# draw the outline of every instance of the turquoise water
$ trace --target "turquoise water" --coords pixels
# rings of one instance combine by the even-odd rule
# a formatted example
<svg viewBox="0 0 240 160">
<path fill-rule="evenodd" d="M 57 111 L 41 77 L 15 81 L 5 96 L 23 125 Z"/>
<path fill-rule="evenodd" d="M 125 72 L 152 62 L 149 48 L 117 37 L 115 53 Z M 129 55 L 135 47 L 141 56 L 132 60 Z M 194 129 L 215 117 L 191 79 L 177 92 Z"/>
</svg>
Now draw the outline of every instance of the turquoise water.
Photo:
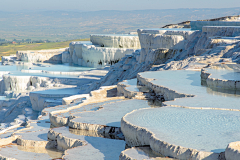
<svg viewBox="0 0 240 160">
<path fill-rule="evenodd" d="M 19 71 L 23 69 L 28 69 L 28 65 L 14 65 L 16 64 L 12 65 L 1 65 L 0 63 L 0 71 L 11 71 L 9 72 L 14 71 Z"/>
<path fill-rule="evenodd" d="M 85 67 L 81 67 L 76 65 L 62 64 L 53 64 L 55 65 L 49 64 L 36 64 L 32 67 L 31 68 L 31 69 L 36 70 L 52 71 L 56 71 L 69 72 L 79 72 L 93 69 L 95 68 Z"/>
<path fill-rule="evenodd" d="M 7 96 L 0 96 L 0 100 L 7 100 L 10 99 L 5 97 Z"/>
<path fill-rule="evenodd" d="M 12 75 L 21 76 L 34 76 L 53 77 L 66 77 L 71 78 L 79 76 L 77 75 L 66 75 L 59 72 L 73 72 L 71 73 L 81 72 L 93 69 L 95 68 L 76 66 L 78 65 L 60 64 L 41 63 L 25 63 L 23 64 L 5 65 L 0 65 L 0 71 L 10 71 L 11 76 Z M 24 70 L 32 72 L 34 73 L 31 73 L 21 72 L 21 70 Z M 45 73 L 49 71 L 52 72 L 54 72 L 54 74 L 52 73 Z"/>
</svg>

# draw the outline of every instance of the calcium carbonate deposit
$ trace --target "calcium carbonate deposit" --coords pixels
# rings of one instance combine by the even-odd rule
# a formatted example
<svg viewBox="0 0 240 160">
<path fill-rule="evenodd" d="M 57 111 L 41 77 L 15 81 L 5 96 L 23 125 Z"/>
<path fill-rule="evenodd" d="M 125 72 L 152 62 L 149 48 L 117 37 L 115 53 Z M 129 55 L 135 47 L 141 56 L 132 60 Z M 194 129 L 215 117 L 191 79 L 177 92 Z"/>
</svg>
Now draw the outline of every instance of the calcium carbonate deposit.
<svg viewBox="0 0 240 160">
<path fill-rule="evenodd" d="M 90 41 L 79 41 L 71 42 L 68 48 L 33 51 L 18 51 L 15 56 L 3 56 L 0 71 L 0 159 L 10 160 L 17 159 L 65 159 L 134 160 L 150 159 L 163 160 L 240 160 L 240 154 L 240 66 L 240 38 L 239 19 L 233 16 L 229 22 L 229 17 L 223 17 L 209 21 L 194 21 L 184 25 L 180 24 L 170 25 L 165 28 L 137 29 L 137 34 L 94 34 L 90 36 Z"/>
</svg>

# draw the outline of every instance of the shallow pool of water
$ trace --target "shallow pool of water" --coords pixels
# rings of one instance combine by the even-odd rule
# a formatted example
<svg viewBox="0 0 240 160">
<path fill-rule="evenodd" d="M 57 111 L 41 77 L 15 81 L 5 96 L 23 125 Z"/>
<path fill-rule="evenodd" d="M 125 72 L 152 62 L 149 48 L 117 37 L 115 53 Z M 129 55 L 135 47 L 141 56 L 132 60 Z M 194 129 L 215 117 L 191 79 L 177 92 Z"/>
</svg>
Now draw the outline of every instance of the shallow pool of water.
<svg viewBox="0 0 240 160">
<path fill-rule="evenodd" d="M 174 100 L 176 101 L 171 101 L 165 102 L 165 104 L 170 105 L 174 105 L 192 107 L 218 108 L 233 109 L 240 109 L 240 105 L 235 105 L 240 103 L 240 95 L 235 93 L 226 93 L 222 92 L 214 91 L 202 85 L 201 84 L 200 72 L 198 71 L 191 71 L 181 70 L 179 71 L 166 71 L 148 72 L 142 73 L 140 74 L 144 77 L 155 79 L 157 79 L 152 81 L 152 82 L 157 85 L 166 87 L 170 89 L 174 90 L 179 93 L 190 94 L 188 95 L 193 95 L 196 97 L 185 98 L 181 98 Z"/>
<path fill-rule="evenodd" d="M 227 146 L 230 142 L 238 141 L 240 138 L 240 123 L 238 123 L 240 119 L 240 113 L 235 111 L 210 110 L 192 109 L 169 107 L 163 107 L 159 108 L 151 108 L 139 110 L 126 116 L 126 120 L 132 124 L 146 128 L 155 134 L 158 139 L 165 141 L 171 144 L 179 145 L 184 147 L 196 149 L 200 151 L 209 151 L 219 153 L 224 151 Z"/>
<path fill-rule="evenodd" d="M 137 85 L 137 79 L 130 79 L 132 80 L 127 80 L 123 82 L 120 82 L 123 84 L 127 86 L 126 89 L 133 92 L 139 92 L 139 87 Z"/>
<path fill-rule="evenodd" d="M 195 97 L 182 98 L 178 98 L 173 101 L 167 101 L 163 104 L 174 107 L 152 108 L 139 110 L 127 116 L 127 120 L 133 124 L 138 126 L 145 127 L 153 132 L 160 139 L 176 145 L 180 145 L 188 148 L 192 148 L 204 151 L 210 151 L 219 153 L 225 150 L 228 143 L 239 140 L 240 136 L 240 124 L 238 123 L 240 119 L 240 115 L 239 111 L 231 111 L 231 109 L 240 110 L 240 95 L 236 92 L 230 92 L 219 90 L 215 90 L 207 87 L 201 84 L 200 71 L 195 71 L 180 70 L 176 71 L 161 71 L 140 73 L 144 77 L 154 79 L 151 82 L 156 85 L 168 88 L 177 92 L 192 95 Z M 183 107 L 185 108 L 178 108 Z"/>
<path fill-rule="evenodd" d="M 121 127 L 121 118 L 126 114 L 132 111 L 133 110 L 137 109 L 151 107 L 148 105 L 148 101 L 144 100 L 140 100 L 134 99 L 132 100 L 124 100 L 122 101 L 116 100 L 112 102 L 106 103 L 105 101 L 105 105 L 99 106 L 100 107 L 104 107 L 100 109 L 95 111 L 86 112 L 82 112 L 74 114 L 73 115 L 77 117 L 71 121 L 76 122 L 92 124 L 96 124 L 109 126 L 114 127 Z"/>
<path fill-rule="evenodd" d="M 206 71 L 207 69 L 207 73 L 211 73 L 211 75 L 212 73 L 211 78 L 219 79 L 228 80 L 240 80 L 240 70 L 236 70 L 224 69 L 215 69 L 207 68 Z"/>
<path fill-rule="evenodd" d="M 74 73 L 79 72 L 81 72 L 93 69 L 95 68 L 76 66 L 78 65 L 63 64 L 59 64 L 41 63 L 25 63 L 25 62 L 21 64 L 3 65 L 0 65 L 0 72 L 3 71 L 9 71 L 11 75 L 22 76 L 33 76 L 52 77 L 76 77 L 79 75 Z M 61 72 L 70 72 L 70 74 L 71 75 L 64 73 Z M 72 76 L 71 74 L 72 72 L 73 74 Z M 25 71 L 20 71 L 23 70 Z"/>
<path fill-rule="evenodd" d="M 58 113 L 58 116 L 61 117 L 66 117 L 64 118 L 71 116 L 71 115 L 74 116 L 79 113 L 83 112 L 96 111 L 100 109 L 101 109 L 102 106 L 106 103 L 111 103 L 119 101 L 122 101 L 120 100 L 111 100 L 111 101 L 96 103 L 94 103 L 86 105 L 83 106 L 75 109 L 70 110 L 67 112 L 62 113 Z"/>
<path fill-rule="evenodd" d="M 4 156 L 13 158 L 18 159 L 31 159 L 46 160 L 50 160 L 54 159 L 61 158 L 63 154 L 63 152 L 55 149 L 51 149 L 35 148 L 29 148 L 13 144 L 14 145 L 9 145 L 5 146 L 0 149 L 0 154 Z"/>
<path fill-rule="evenodd" d="M 54 71 L 71 72 L 87 71 L 86 70 L 94 69 L 95 68 L 86 67 L 78 66 L 78 65 L 62 64 L 56 64 L 52 65 L 54 64 L 44 63 L 39 63 L 35 64 L 34 62 L 34 66 L 30 68 L 34 70 Z"/>
<path fill-rule="evenodd" d="M 33 93 L 42 94 L 56 95 L 67 94 L 71 94 L 69 95 L 74 94 L 72 95 L 79 93 L 79 89 L 75 88 L 65 88 L 61 89 L 52 89 L 40 91 L 31 92 Z"/>
<path fill-rule="evenodd" d="M 0 100 L 7 100 L 10 99 L 5 96 L 0 96 Z"/>
</svg>

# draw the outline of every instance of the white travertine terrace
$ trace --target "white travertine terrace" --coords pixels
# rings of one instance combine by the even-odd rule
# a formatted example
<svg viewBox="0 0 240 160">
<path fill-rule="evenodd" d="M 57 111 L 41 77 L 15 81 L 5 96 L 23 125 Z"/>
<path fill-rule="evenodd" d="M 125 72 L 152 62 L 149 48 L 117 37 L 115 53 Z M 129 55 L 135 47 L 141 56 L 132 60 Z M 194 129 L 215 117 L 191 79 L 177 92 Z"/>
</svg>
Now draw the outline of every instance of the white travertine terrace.
<svg viewBox="0 0 240 160">
<path fill-rule="evenodd" d="M 35 149 L 18 146 L 13 144 L 14 145 L 8 145 L 1 148 L 0 153 L 0 158 L 4 160 L 8 160 L 31 159 L 46 160 L 50 160 L 58 158 L 62 156 L 63 154 L 62 152 L 51 149 Z"/>
<path fill-rule="evenodd" d="M 111 130 L 114 130 L 115 134 L 119 134 L 121 132 L 120 127 L 120 121 L 121 117 L 130 111 L 136 109 L 149 107 L 146 101 L 142 100 L 122 100 L 124 101 L 106 102 L 105 104 L 101 106 L 99 104 L 100 109 L 95 111 L 84 112 L 76 113 L 72 113 L 70 119 L 68 126 L 72 128 L 78 129 L 91 130 L 96 131 L 102 133 L 111 133 Z"/>
<path fill-rule="evenodd" d="M 79 64 L 77 65 L 99 68 L 101 68 L 107 65 L 112 65 L 116 63 L 122 58 L 126 55 L 131 53 L 140 48 L 140 45 L 139 40 L 137 35 L 116 35 L 112 34 L 114 35 L 91 35 L 90 37 L 90 41 L 83 41 L 71 42 L 69 45 L 69 51 L 62 54 L 62 62 L 65 63 L 73 62 L 75 64 Z"/>
<path fill-rule="evenodd" d="M 127 34 L 109 34 L 102 34 L 104 35 L 98 34 L 93 34 L 91 35 L 90 36 L 90 41 L 94 44 L 92 45 L 97 45 L 112 48 L 124 48 L 139 49 L 141 48 L 138 36 L 137 35 Z"/>
<path fill-rule="evenodd" d="M 23 61 L 39 62 L 62 63 L 72 63 L 84 66 L 101 68 L 107 65 L 111 65 L 116 63 L 127 54 L 130 54 L 136 50 L 141 48 L 138 36 L 129 34 L 124 35 L 99 35 L 91 35 L 90 38 L 91 42 L 87 41 L 79 41 L 71 42 L 68 49 L 45 50 L 31 51 L 17 51 L 17 59 Z M 4 58 L 3 61 L 9 61 L 9 58 Z"/>
<path fill-rule="evenodd" d="M 82 66 L 85 66 L 99 68 L 109 64 L 111 65 L 116 63 L 124 57 L 125 55 L 133 53 L 135 51 L 134 49 L 122 48 L 111 48 L 103 47 L 92 45 L 83 45 L 82 48 L 82 56 L 83 58 L 78 60 L 78 64 Z"/>
<path fill-rule="evenodd" d="M 69 48 L 68 52 L 64 53 L 62 59 L 63 63 L 67 63 L 72 62 L 76 64 L 78 64 L 79 59 L 80 59 L 84 58 L 82 56 L 82 46 L 85 45 L 92 45 L 92 42 L 88 41 L 75 41 L 77 42 L 72 42 L 69 44 Z"/>
<path fill-rule="evenodd" d="M 75 87 L 85 81 L 86 83 L 86 79 L 81 82 L 82 81 L 78 79 L 64 78 L 45 77 L 29 76 L 23 76 L 7 74 L 5 75 L 3 75 L 3 79 L 0 84 L 1 90 L 1 94 L 3 94 L 7 96 L 13 97 L 13 98 L 22 93 L 27 93 L 27 94 L 32 91 L 36 91 L 50 89 L 59 89 L 64 88 Z M 92 77 L 89 77 L 88 79 L 89 81 L 93 81 L 95 80 L 90 78 Z M 15 95 L 17 95 L 16 96 L 12 96 Z"/>
<path fill-rule="evenodd" d="M 140 127 L 136 125 L 134 125 L 126 120 L 127 116 L 131 116 L 131 112 L 130 114 L 125 115 L 122 119 L 121 127 L 126 139 L 127 143 L 133 145 L 150 145 L 151 149 L 157 152 L 161 153 L 166 156 L 169 156 L 174 157 L 180 159 L 191 159 L 195 160 L 202 159 L 217 160 L 220 154 L 216 153 L 209 152 L 203 151 L 199 151 L 195 149 L 188 148 L 177 145 L 175 145 L 159 139 L 155 134 L 155 133 L 148 129 L 144 127 Z"/>
<path fill-rule="evenodd" d="M 201 29 L 205 26 L 223 26 L 227 27 L 236 26 L 240 26 L 240 21 L 191 21 L 190 24 L 192 29 L 195 30 L 203 30 Z"/>
<path fill-rule="evenodd" d="M 78 87 L 84 88 L 84 85 L 86 85 L 93 82 L 93 81 L 97 81 L 107 73 L 109 69 L 92 70 L 88 70 L 94 68 L 81 67 L 81 68 L 65 65 L 62 66 L 58 64 L 56 67 L 51 70 L 52 65 L 44 65 L 36 63 L 35 62 L 33 66 L 31 62 L 30 67 L 26 66 L 17 65 L 17 66 L 12 65 L 4 66 L 0 69 L 4 69 L 6 67 L 12 70 L 8 72 L 4 71 L 0 71 L 0 74 L 2 74 L 2 78 L 0 82 L 0 93 L 10 98 L 15 97 L 23 93 L 27 94 L 32 91 L 36 91 L 50 89 L 59 89 L 64 88 L 75 87 L 80 88 Z M 14 67 L 17 68 L 25 67 L 27 69 L 22 69 L 19 71 L 14 69 Z M 59 70 L 64 69 L 64 72 Z M 39 65 L 42 67 L 35 67 Z"/>
<path fill-rule="evenodd" d="M 31 77 L 29 76 L 15 76 L 7 75 L 3 75 L 3 80 L 4 84 L 0 87 L 5 88 L 2 90 L 7 91 L 23 91 L 27 90 L 28 86 L 28 82 L 29 83 Z"/>
<path fill-rule="evenodd" d="M 163 71 L 159 72 L 149 72 L 141 73 L 141 76 L 138 77 L 139 82 L 154 90 L 155 94 L 162 94 L 166 100 L 173 100 L 177 98 L 175 101 L 163 102 L 167 105 L 175 107 L 182 107 L 187 109 L 175 108 L 178 110 L 185 110 L 184 114 L 188 115 L 187 117 L 193 120 L 196 126 L 200 127 L 197 121 L 190 117 L 191 116 L 197 117 L 202 112 L 207 112 L 201 116 L 203 117 L 205 115 L 218 126 L 216 127 L 218 128 L 223 125 L 222 118 L 218 120 L 214 118 L 224 114 L 225 119 L 231 118 L 232 119 L 235 115 L 235 118 L 238 118 L 239 107 L 234 105 L 234 104 L 238 103 L 238 95 L 235 99 L 229 98 L 233 104 L 228 105 L 229 101 L 221 105 L 223 106 L 217 105 L 216 100 L 220 102 L 217 97 L 219 97 L 223 101 L 228 99 L 222 99 L 229 94 L 217 94 L 215 100 L 207 95 L 216 104 L 213 108 L 212 103 L 208 104 L 209 100 L 201 95 L 199 89 L 196 89 L 185 86 L 192 83 L 192 86 L 198 85 L 202 84 L 201 83 L 199 75 L 190 74 L 195 72 L 191 71 Z M 164 108 L 168 109 L 168 107 L 161 108 L 157 109 L 154 108 L 137 110 L 130 113 L 123 117 L 121 127 L 126 139 L 127 143 L 134 146 L 145 145 L 150 145 L 154 151 L 160 151 L 162 154 L 182 159 L 188 159 L 189 153 L 193 159 L 201 159 L 205 157 L 207 159 L 218 159 L 218 155 L 214 153 L 194 150 L 188 148 L 180 147 L 175 145 L 169 144 L 170 140 L 164 141 L 160 139 L 167 139 L 168 135 L 175 131 L 178 133 L 175 136 L 179 135 L 187 129 L 184 129 L 185 122 L 192 122 L 189 120 L 184 120 L 183 117 L 180 112 L 174 115 L 174 107 L 169 113 L 173 114 L 171 116 L 164 112 Z M 164 126 L 161 124 L 165 124 L 171 128 L 173 128 L 173 131 L 168 130 L 166 135 L 159 139 L 159 133 L 157 132 L 157 128 L 161 131 L 164 136 Z M 222 131 L 218 130 L 218 132 L 222 132 L 222 135 L 228 135 L 223 133 L 225 132 L 230 133 L 232 129 L 239 128 L 233 125 L 239 125 L 236 123 L 231 123 L 227 120 L 226 125 L 230 127 L 231 125 L 234 127 L 231 129 L 227 129 Z M 177 72 L 185 72 L 189 76 L 188 80 L 178 77 Z M 191 98 L 180 98 L 185 91 L 185 96 L 190 94 L 196 92 L 197 95 Z M 138 126 L 144 125 L 140 122 L 142 119 L 144 119 L 144 122 L 148 123 L 148 119 L 152 119 L 148 126 L 140 127 Z M 153 118 L 155 113 L 156 115 L 158 109 L 166 118 L 159 115 L 155 116 L 162 119 Z M 177 86 L 173 79 L 175 74 L 178 80 L 178 84 L 182 87 L 177 87 Z M 156 129 L 153 129 L 152 124 L 156 121 L 159 123 Z M 230 155 L 238 152 L 236 147 L 235 151 L 229 149 Z M 131 123 L 134 118 L 136 122 L 138 118 L 140 120 L 138 123 L 132 124 Z M 179 132 L 176 127 L 180 127 L 181 125 L 183 131 Z M 194 80 L 197 78 L 191 78 L 192 75 L 199 77 L 199 80 Z M 217 137 L 218 133 L 213 133 L 213 139 Z M 171 126 L 172 123 L 182 123 L 180 124 Z M 187 112 L 191 110 L 197 114 Z M 169 117 L 173 121 L 166 121 Z M 201 111 L 196 111 L 196 109 L 204 109 Z M 198 98 L 196 102 L 191 100 Z M 216 111 L 212 110 L 208 111 L 210 109 L 214 109 L 215 106 Z M 199 122 L 203 122 L 199 116 Z M 185 135 L 181 135 L 181 139 L 183 139 Z M 177 143 L 177 139 L 171 143 Z M 181 155 L 178 155 L 178 151 L 182 153 Z M 197 142 L 199 145 L 204 142 Z M 210 113 L 214 113 L 212 118 Z M 197 129 L 192 129 L 192 131 L 197 131 Z M 195 103 L 200 103 L 198 102 L 203 102 L 198 105 Z M 146 115 L 144 118 L 141 114 Z M 233 113 L 227 113 L 232 111 L 233 109 Z M 186 138 L 190 139 L 190 135 Z M 198 141 L 196 137 L 194 141 Z M 222 140 L 225 138 L 217 138 Z M 228 142 L 224 142 L 225 146 Z M 236 134 L 235 138 L 239 137 Z M 199 130 L 197 133 L 201 134 Z M 206 136 L 209 137 L 210 133 Z M 168 96 L 172 94 L 174 96 Z M 186 103 L 186 102 L 190 101 L 190 103 Z M 204 110 L 205 107 L 208 110 Z M 136 113 L 137 117 L 134 117 Z M 231 114 L 228 117 L 227 114 Z M 236 122 L 236 119 L 232 121 Z M 165 81 L 168 79 L 169 82 Z M 150 113 L 151 109 L 153 111 Z M 178 118 L 174 120 L 177 116 Z M 202 100 L 200 100 L 202 96 Z M 185 105 L 183 102 L 185 101 Z M 226 148 L 222 148 L 223 150 Z M 157 76 L 155 75 L 160 74 Z M 223 113 L 216 113 L 221 112 Z M 130 121 L 128 120 L 133 119 Z M 189 128 L 190 126 L 186 127 Z M 206 128 L 207 126 L 203 127 Z"/>
<path fill-rule="evenodd" d="M 240 35 L 240 23 L 239 21 L 239 26 L 206 26 L 202 27 L 202 32 L 206 32 L 207 36 L 207 37 L 218 36 L 234 37 L 239 37 Z"/>
<path fill-rule="evenodd" d="M 52 125 L 57 127 L 62 126 L 67 126 L 69 122 L 69 117 L 71 112 L 75 113 L 76 110 L 78 110 L 78 112 L 83 112 L 81 111 L 86 110 L 85 106 L 88 105 L 93 105 L 93 107 L 95 103 L 99 103 L 107 101 L 116 100 L 121 100 L 125 97 L 116 97 L 114 96 L 116 91 L 116 86 L 108 86 L 106 87 L 101 87 L 99 90 L 91 91 L 90 95 L 86 94 L 80 96 L 82 97 L 71 97 L 72 101 L 76 101 L 76 103 L 70 104 L 66 103 L 66 105 L 59 106 L 51 108 L 44 109 L 42 112 L 49 112 L 49 117 Z M 96 107 L 99 108 L 99 106 Z"/>
<path fill-rule="evenodd" d="M 173 158 L 167 158 L 153 151 L 152 151 L 150 147 L 133 147 L 128 149 L 127 149 L 121 152 L 120 157 L 119 155 L 119 160 L 143 160 L 141 159 L 148 160 L 177 160 Z"/>
<path fill-rule="evenodd" d="M 137 83 L 137 79 L 133 79 L 131 80 L 126 80 L 122 82 L 118 83 L 117 87 L 118 93 L 118 95 L 123 95 L 125 97 L 129 98 L 138 97 L 138 99 L 143 99 L 146 97 L 142 94 L 144 93 L 142 91 L 141 93 L 137 87 L 135 89 L 135 85 L 134 87 L 131 87 L 133 83 L 134 84 L 136 85 Z"/>
<path fill-rule="evenodd" d="M 240 155 L 240 143 L 238 140 L 237 142 L 233 142 L 228 145 L 225 151 L 225 156 L 227 160 L 235 160 L 239 159 Z"/>
<path fill-rule="evenodd" d="M 64 49 L 45 50 L 36 50 L 21 51 L 17 51 L 16 55 L 18 60 L 22 61 L 33 62 L 44 62 L 57 63 L 61 63 L 62 59 L 61 53 L 62 54 L 65 50 L 66 52 L 66 48 L 62 48 Z"/>
<path fill-rule="evenodd" d="M 67 97 L 78 94 L 79 93 L 79 89 L 72 87 L 73 88 L 68 88 L 54 89 L 45 91 L 41 91 L 31 92 L 29 95 L 31 102 L 33 110 L 37 111 L 41 111 L 45 108 L 53 106 L 60 105 L 62 104 L 62 98 Z"/>
<path fill-rule="evenodd" d="M 206 69 L 202 69 L 201 72 L 201 79 L 206 82 L 207 85 L 211 87 L 217 88 L 228 89 L 235 90 L 239 90 L 240 88 L 240 83 L 239 79 L 227 79 L 229 80 L 218 78 L 213 78 L 211 72 L 210 74 L 207 67 Z M 234 74 L 234 71 L 233 70 L 229 70 L 229 73 L 233 72 Z M 223 72 L 226 70 L 222 69 Z M 218 71 L 221 72 L 221 70 Z"/>
<path fill-rule="evenodd" d="M 104 158 L 104 156 L 111 157 L 118 157 L 121 151 L 124 149 L 125 143 L 123 140 L 111 140 L 112 136 L 111 138 L 106 132 L 106 136 L 109 136 L 109 139 L 105 139 L 105 135 L 100 134 L 95 132 L 88 132 L 84 131 L 80 132 L 76 131 L 70 132 L 63 132 L 59 133 L 50 131 L 48 134 L 50 126 L 50 121 L 48 117 L 50 113 L 59 111 L 59 113 L 64 112 L 64 110 L 72 109 L 81 107 L 75 103 L 71 105 L 65 105 L 47 108 L 43 110 L 42 115 L 43 116 L 39 116 L 39 119 L 35 121 L 30 121 L 26 124 L 26 128 L 14 131 L 13 132 L 16 137 L 12 137 L 8 141 L 6 138 L 4 142 L 2 139 L 0 145 L 7 144 L 11 143 L 12 141 L 17 140 L 17 148 L 10 145 L 6 148 L 14 148 L 13 152 L 19 153 L 20 159 L 25 158 L 20 151 L 17 150 L 20 148 L 26 148 L 26 151 L 33 152 L 29 154 L 30 158 L 33 155 L 38 156 L 37 153 L 41 153 L 43 159 L 61 158 L 63 154 L 56 149 L 52 152 L 48 150 L 56 147 L 61 150 L 71 153 L 71 147 L 81 146 L 84 148 L 77 148 L 77 152 L 83 151 L 81 155 L 84 157 L 85 148 L 90 151 L 88 152 L 97 153 L 95 148 L 97 144 L 100 144 L 100 151 L 102 147 L 106 147 L 105 148 L 106 152 L 99 152 L 98 154 L 98 158 L 100 157 Z M 73 101 L 76 98 L 78 99 L 78 104 L 89 104 L 103 101 L 108 99 L 118 99 L 122 97 L 112 97 L 115 93 L 111 90 L 117 87 L 115 85 L 110 87 L 104 87 L 99 90 L 91 92 L 91 96 L 86 95 L 82 95 L 83 101 L 79 101 L 80 97 L 72 97 Z M 16 158 L 16 156 L 12 156 L 7 153 L 3 148 L 1 152 L 1 146 L 0 148 L 1 158 L 7 157 L 5 158 L 11 157 Z M 111 144 L 112 148 L 112 152 L 106 150 Z M 68 157 L 65 153 L 65 157 L 66 159 L 73 154 L 68 155 Z M 75 135 L 76 133 L 83 134 L 83 136 Z M 53 158 L 48 158 L 48 155 L 52 157 Z M 83 99 L 87 96 L 87 100 Z M 91 157 L 93 158 L 93 155 L 88 155 Z M 84 112 L 85 108 L 81 111 Z M 109 145 L 105 145 L 106 142 Z M 60 128 L 56 128 L 61 130 Z"/>
<path fill-rule="evenodd" d="M 184 50 L 186 45 L 194 36 L 191 35 L 194 35 L 195 31 L 187 30 L 178 30 L 158 29 L 139 29 L 138 32 L 139 37 L 141 45 L 141 50 L 139 62 L 141 63 L 144 62 L 147 56 L 151 50 L 161 48 L 171 49 L 182 50 L 180 51 Z"/>
<path fill-rule="evenodd" d="M 185 29 L 186 28 L 176 29 L 160 28 L 155 28 L 153 29 L 138 29 L 138 35 L 140 38 L 140 34 L 151 34 L 155 35 L 153 34 L 160 35 L 174 35 L 183 36 L 184 38 L 184 39 L 188 40 L 192 37 L 191 36 L 195 31 L 192 30 L 187 28 Z M 140 42 L 141 44 L 141 39 Z M 142 48 L 142 45 L 141 46 Z"/>
<path fill-rule="evenodd" d="M 112 159 L 116 159 L 124 148 L 126 143 L 122 140 L 117 140 L 99 137 L 88 135 L 84 135 L 80 133 L 82 132 L 72 132 L 72 130 L 67 127 L 59 127 L 61 128 L 57 128 L 51 129 L 48 133 L 48 138 L 57 142 L 57 148 L 58 148 L 65 151 L 64 159 L 75 159 L 76 155 L 78 159 L 105 159 L 103 158 Z"/>
<path fill-rule="evenodd" d="M 2 56 L 2 62 L 12 62 L 18 59 L 17 58 L 14 54 L 14 56 Z"/>
<path fill-rule="evenodd" d="M 91 42 L 71 42 L 68 49 L 32 51 L 18 51 L 17 56 L 18 60 L 36 62 L 69 63 L 102 68 L 106 65 L 112 65 L 102 70 L 74 70 L 70 72 L 59 67 L 59 70 L 50 70 L 51 65 L 33 64 L 29 67 L 19 66 L 18 74 L 12 74 L 11 65 L 21 64 L 26 62 L 16 61 L 16 57 L 3 57 L 0 72 L 3 77 L 0 83 L 1 98 L 0 103 L 1 110 L 0 115 L 1 128 L 0 135 L 0 158 L 11 159 L 24 159 L 28 154 L 29 157 L 36 156 L 43 159 L 61 158 L 68 159 L 97 159 L 138 159 L 139 154 L 133 148 L 123 151 L 125 142 L 132 146 L 147 145 L 153 150 L 166 156 L 182 159 L 201 160 L 239 160 L 239 142 L 232 141 L 239 141 L 238 105 L 239 101 L 238 91 L 232 86 L 238 84 L 238 79 L 230 83 L 229 74 L 217 77 L 218 81 L 225 76 L 228 86 L 211 84 L 208 79 L 215 78 L 208 74 L 209 68 L 202 72 L 202 76 L 213 88 L 201 86 L 200 72 L 186 71 L 176 71 L 184 69 L 192 69 L 200 71 L 203 67 L 210 66 L 215 63 L 240 63 L 240 31 L 238 26 L 231 22 L 224 26 L 209 26 L 209 24 L 219 24 L 223 22 L 208 22 L 198 31 L 183 28 L 171 29 L 138 29 L 138 36 L 132 35 L 90 35 Z M 151 159 L 151 155 L 139 155 L 142 159 Z M 56 148 L 65 151 L 64 157 Z M 231 88 L 234 90 L 220 91 L 224 88 Z M 150 99 L 149 104 L 145 101 L 136 99 Z M 51 153 L 49 152 L 48 147 L 56 149 Z M 19 157 L 11 155 L 11 152 L 19 154 Z M 157 77 L 147 77 L 158 74 L 163 76 Z M 42 110 L 41 117 L 38 112 L 32 110 Z M 165 100 L 161 107 L 159 100 Z M 149 70 L 153 72 L 137 74 Z M 50 129 L 50 125 L 58 128 Z M 120 127 L 120 119 L 123 126 Z M 48 74 L 48 77 L 41 76 Z M 162 159 L 160 156 L 155 159 Z M 55 89 L 54 93 L 50 89 Z"/>
</svg>

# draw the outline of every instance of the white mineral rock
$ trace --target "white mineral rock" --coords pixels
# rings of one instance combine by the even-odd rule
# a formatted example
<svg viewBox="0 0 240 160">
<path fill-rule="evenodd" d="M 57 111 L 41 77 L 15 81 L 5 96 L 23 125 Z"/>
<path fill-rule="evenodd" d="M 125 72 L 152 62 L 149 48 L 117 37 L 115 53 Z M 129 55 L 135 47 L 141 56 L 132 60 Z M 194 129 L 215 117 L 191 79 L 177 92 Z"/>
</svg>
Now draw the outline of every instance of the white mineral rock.
<svg viewBox="0 0 240 160">
<path fill-rule="evenodd" d="M 108 35 L 108 34 L 103 35 L 99 34 L 93 34 L 95 35 L 90 35 L 90 41 L 94 44 L 92 45 L 97 45 L 105 47 L 116 48 L 125 48 L 136 49 L 140 49 L 141 47 L 139 41 L 139 39 L 137 35 L 129 35 L 125 34 L 121 35 L 117 34 Z"/>
<path fill-rule="evenodd" d="M 46 50 L 29 51 L 17 51 L 16 55 L 18 60 L 22 61 L 33 62 L 48 62 L 61 63 L 62 61 L 62 55 L 61 55 L 66 49 L 64 48 L 62 49 Z"/>
<path fill-rule="evenodd" d="M 233 142 L 228 145 L 225 151 L 225 154 L 226 160 L 238 160 L 240 156 L 240 143 L 239 141 L 237 142 Z"/>
<path fill-rule="evenodd" d="M 103 67 L 107 64 L 111 64 L 111 65 L 116 63 L 127 54 L 130 54 L 135 51 L 134 49 L 116 48 L 108 48 L 91 45 L 83 45 L 82 48 L 83 52 L 82 53 L 82 57 L 83 57 L 82 61 L 89 67 Z"/>
<path fill-rule="evenodd" d="M 192 29 L 195 30 L 203 30 L 201 29 L 205 26 L 225 26 L 229 27 L 234 26 L 240 26 L 240 22 L 236 21 L 226 21 L 228 22 L 224 21 L 191 21 L 190 24 Z"/>
</svg>

